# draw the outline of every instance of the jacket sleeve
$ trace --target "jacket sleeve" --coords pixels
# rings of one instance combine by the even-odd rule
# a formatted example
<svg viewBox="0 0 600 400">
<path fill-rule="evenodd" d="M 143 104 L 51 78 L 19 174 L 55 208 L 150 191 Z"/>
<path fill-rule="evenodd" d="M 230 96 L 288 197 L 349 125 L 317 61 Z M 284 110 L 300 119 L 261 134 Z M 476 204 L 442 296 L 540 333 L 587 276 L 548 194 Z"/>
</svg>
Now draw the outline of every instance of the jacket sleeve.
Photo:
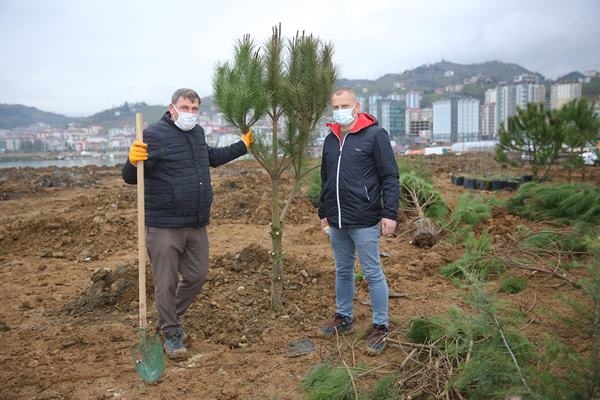
<svg viewBox="0 0 600 400">
<path fill-rule="evenodd" d="M 325 153 L 325 146 L 323 146 L 323 151 L 321 159 L 321 167 L 320 171 L 321 177 L 321 187 L 320 194 L 318 202 L 318 215 L 320 219 L 326 218 L 328 216 L 325 214 L 324 203 L 324 189 L 327 179 L 327 175 Z"/>
<path fill-rule="evenodd" d="M 159 150 L 160 146 L 158 141 L 155 136 L 149 133 L 145 129 L 144 134 L 144 143 L 148 144 L 148 159 L 144 163 L 144 170 L 145 176 L 149 174 L 158 160 Z M 134 165 L 127 159 L 123 167 L 122 172 L 122 176 L 125 183 L 130 184 L 137 184 L 137 167 Z"/>
<path fill-rule="evenodd" d="M 123 167 L 122 172 L 122 176 L 125 183 L 130 184 L 137 184 L 137 173 L 136 166 L 135 166 L 127 159 Z"/>
<path fill-rule="evenodd" d="M 217 167 L 224 164 L 229 162 L 247 153 L 247 149 L 245 143 L 241 140 L 229 146 L 217 148 L 208 146 L 209 161 L 210 167 Z"/>
<path fill-rule="evenodd" d="M 382 218 L 386 218 L 396 220 L 398 213 L 399 199 L 400 189 L 398 168 L 388 134 L 385 130 L 381 129 L 375 134 L 374 151 L 375 161 L 378 175 L 382 190 L 383 200 L 383 207 Z"/>
</svg>

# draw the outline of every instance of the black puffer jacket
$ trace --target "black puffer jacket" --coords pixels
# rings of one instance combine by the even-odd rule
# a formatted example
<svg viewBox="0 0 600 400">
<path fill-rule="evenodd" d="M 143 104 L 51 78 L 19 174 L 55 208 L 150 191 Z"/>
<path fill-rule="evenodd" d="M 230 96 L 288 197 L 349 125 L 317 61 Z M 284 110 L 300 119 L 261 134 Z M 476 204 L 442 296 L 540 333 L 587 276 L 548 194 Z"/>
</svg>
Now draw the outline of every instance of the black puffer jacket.
<svg viewBox="0 0 600 400">
<path fill-rule="evenodd" d="M 211 148 L 206 144 L 204 130 L 198 125 L 189 132 L 181 131 L 170 118 L 170 113 L 166 112 L 159 121 L 148 126 L 144 131 L 143 141 L 148 144 L 148 160 L 144 162 L 145 192 L 145 221 L 147 226 L 168 228 L 189 227 L 200 227 L 208 224 L 212 199 L 212 191 L 209 166 L 214 167 L 224 164 L 246 154 L 247 150 L 243 140 L 223 148 Z M 122 171 L 123 178 L 126 183 L 137 184 L 136 168 L 127 160 Z"/>
<path fill-rule="evenodd" d="M 383 218 L 396 220 L 400 193 L 398 169 L 388 134 L 383 128 L 379 127 L 375 118 L 368 114 L 360 113 L 353 129 L 341 139 L 339 124 L 327 124 L 332 131 L 324 140 L 321 171 L 322 180 L 318 211 L 319 218 L 327 218 L 330 224 L 339 228 L 361 228 L 373 226 Z"/>
</svg>

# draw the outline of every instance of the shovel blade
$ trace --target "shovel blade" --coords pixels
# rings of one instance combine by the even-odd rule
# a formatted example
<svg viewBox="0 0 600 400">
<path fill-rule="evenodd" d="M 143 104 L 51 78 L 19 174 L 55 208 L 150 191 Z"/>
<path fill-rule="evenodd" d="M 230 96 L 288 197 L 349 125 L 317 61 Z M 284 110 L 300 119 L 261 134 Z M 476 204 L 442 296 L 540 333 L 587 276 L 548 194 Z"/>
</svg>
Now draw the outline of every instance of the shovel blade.
<svg viewBox="0 0 600 400">
<path fill-rule="evenodd" d="M 138 374 L 145 383 L 153 383 L 157 382 L 164 372 L 165 368 L 165 363 L 163 349 L 159 335 L 149 336 L 144 336 L 142 335 L 138 344 L 132 347 L 131 351 L 131 355 Z"/>
</svg>

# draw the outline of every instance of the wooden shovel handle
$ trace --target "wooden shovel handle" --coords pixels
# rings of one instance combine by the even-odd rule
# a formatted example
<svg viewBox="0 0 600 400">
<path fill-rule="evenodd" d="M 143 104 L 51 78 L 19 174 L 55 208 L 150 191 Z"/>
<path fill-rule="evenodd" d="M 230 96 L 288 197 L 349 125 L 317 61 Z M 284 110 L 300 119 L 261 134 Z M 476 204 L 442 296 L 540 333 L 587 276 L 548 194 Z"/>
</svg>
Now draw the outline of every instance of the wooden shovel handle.
<svg viewBox="0 0 600 400">
<path fill-rule="evenodd" d="M 139 321 L 140 329 L 147 330 L 146 295 L 146 287 L 145 266 L 146 258 L 145 229 L 145 216 L 144 193 L 144 161 L 137 161 L 137 210 L 138 242 L 138 265 L 139 271 L 138 275 L 139 291 Z M 140 112 L 136 112 L 136 140 L 143 141 L 143 114 Z"/>
</svg>

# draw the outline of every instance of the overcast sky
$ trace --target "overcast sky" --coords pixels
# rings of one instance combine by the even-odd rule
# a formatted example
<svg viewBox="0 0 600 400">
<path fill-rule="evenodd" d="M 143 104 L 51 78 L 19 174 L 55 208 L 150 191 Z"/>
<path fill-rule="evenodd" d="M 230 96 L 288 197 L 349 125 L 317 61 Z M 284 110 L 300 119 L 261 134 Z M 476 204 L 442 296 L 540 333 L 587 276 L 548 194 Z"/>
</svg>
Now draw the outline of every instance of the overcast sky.
<svg viewBox="0 0 600 400">
<path fill-rule="evenodd" d="M 331 0 L 305 0 L 289 2 L 273 0 L 160 1 L 150 0 L 0 0 L 0 103 L 19 103 L 73 116 L 88 115 L 126 102 L 144 101 L 151 104 L 167 104 L 172 93 L 178 87 L 194 87 L 202 97 L 212 93 L 211 84 L 215 64 L 232 58 L 234 41 L 249 32 L 259 43 L 267 39 L 273 26 L 281 21 L 284 36 L 292 36 L 298 30 L 305 30 L 335 44 L 334 60 L 340 69 L 342 77 L 375 79 L 386 73 L 398 72 L 443 59 L 460 63 L 475 63 L 491 60 L 513 62 L 551 78 L 576 70 L 600 69 L 600 0 Z"/>
</svg>

